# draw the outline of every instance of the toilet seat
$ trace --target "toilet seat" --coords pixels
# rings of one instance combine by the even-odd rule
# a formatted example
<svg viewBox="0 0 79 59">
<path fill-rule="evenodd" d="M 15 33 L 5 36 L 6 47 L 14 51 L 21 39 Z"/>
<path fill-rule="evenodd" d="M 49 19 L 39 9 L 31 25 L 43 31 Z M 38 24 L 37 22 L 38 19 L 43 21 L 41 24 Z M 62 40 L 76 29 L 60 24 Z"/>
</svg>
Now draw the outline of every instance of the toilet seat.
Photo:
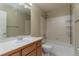
<svg viewBox="0 0 79 59">
<path fill-rule="evenodd" d="M 45 54 L 50 55 L 52 50 L 52 46 L 50 45 L 44 44 L 42 45 L 44 53 Z"/>
</svg>

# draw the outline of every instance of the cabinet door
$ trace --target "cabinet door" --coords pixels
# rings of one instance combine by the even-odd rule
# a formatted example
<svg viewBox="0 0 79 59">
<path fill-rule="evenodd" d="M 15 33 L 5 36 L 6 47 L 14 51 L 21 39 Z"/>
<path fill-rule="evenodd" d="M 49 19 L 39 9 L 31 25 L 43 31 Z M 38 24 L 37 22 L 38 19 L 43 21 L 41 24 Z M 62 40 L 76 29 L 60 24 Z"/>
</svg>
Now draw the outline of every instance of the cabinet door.
<svg viewBox="0 0 79 59">
<path fill-rule="evenodd" d="M 9 55 L 12 56 L 21 56 L 21 53 L 20 52 L 16 52 L 16 53 Z"/>
<path fill-rule="evenodd" d="M 36 50 L 33 51 L 26 56 L 36 56 Z"/>
<path fill-rule="evenodd" d="M 30 45 L 32 46 L 28 46 L 27 48 L 27 46 L 23 49 L 22 50 L 22 55 L 25 56 L 27 55 L 32 51 L 36 49 L 36 44 L 34 43 L 32 44 Z"/>
<path fill-rule="evenodd" d="M 41 47 L 37 47 L 37 56 L 42 56 L 42 47 L 40 46 Z"/>
<path fill-rule="evenodd" d="M 41 46 L 42 44 L 42 42 L 40 41 L 37 42 L 37 47 Z"/>
</svg>

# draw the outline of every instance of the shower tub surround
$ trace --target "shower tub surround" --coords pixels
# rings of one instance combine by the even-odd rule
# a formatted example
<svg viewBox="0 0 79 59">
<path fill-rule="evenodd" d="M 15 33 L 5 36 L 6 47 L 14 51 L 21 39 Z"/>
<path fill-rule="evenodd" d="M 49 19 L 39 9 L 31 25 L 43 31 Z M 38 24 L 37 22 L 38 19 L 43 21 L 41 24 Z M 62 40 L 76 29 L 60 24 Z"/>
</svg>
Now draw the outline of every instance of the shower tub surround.
<svg viewBox="0 0 79 59">
<path fill-rule="evenodd" d="M 20 36 L 17 38 L 17 37 L 10 37 L 10 38 L 6 38 L 8 41 L 5 41 L 5 42 L 0 43 L 0 55 L 4 55 L 4 56 L 7 56 L 8 55 L 8 56 L 16 56 L 19 55 L 19 53 L 17 53 L 13 55 L 10 54 L 10 51 L 12 53 L 13 51 L 16 51 L 16 50 L 20 51 L 22 49 L 24 50 L 24 52 L 26 52 L 26 53 L 22 53 L 23 51 L 21 52 L 20 53 L 22 53 L 22 54 L 20 54 L 20 56 L 23 54 L 23 56 L 28 55 L 26 54 L 29 51 L 30 53 L 31 49 L 30 48 L 32 48 L 33 49 L 34 48 L 35 49 L 34 47 L 37 47 L 41 49 L 41 40 L 42 40 L 42 37 L 21 36 L 21 37 Z M 36 50 L 34 50 L 34 52 L 31 53 L 31 54 L 29 54 L 29 56 L 35 55 L 36 56 Z M 29 46 L 29 49 L 25 48 L 26 47 Z M 38 54 L 41 54 L 41 53 L 38 53 Z M 39 50 L 41 52 L 41 50 Z M 32 45 L 30 46 L 30 45 Z M 37 46 L 38 45 L 38 46 Z M 38 50 L 38 49 L 37 49 Z M 27 50 L 28 50 L 28 51 Z M 26 51 L 27 51 L 27 52 Z M 35 54 L 34 53 L 35 53 Z M 9 54 L 10 54 L 10 55 Z"/>
</svg>

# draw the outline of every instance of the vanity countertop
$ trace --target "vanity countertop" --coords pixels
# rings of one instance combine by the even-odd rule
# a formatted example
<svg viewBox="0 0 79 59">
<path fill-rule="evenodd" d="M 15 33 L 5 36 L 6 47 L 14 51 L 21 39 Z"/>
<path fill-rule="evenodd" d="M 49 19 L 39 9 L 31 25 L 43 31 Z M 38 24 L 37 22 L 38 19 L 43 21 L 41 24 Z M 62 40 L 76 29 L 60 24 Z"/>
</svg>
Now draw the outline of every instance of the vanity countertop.
<svg viewBox="0 0 79 59">
<path fill-rule="evenodd" d="M 15 39 L 13 40 L 8 40 L 10 41 L 0 43 L 0 55 L 4 54 L 15 49 L 17 49 L 25 45 L 27 45 L 40 40 L 43 38 L 41 37 L 28 37 L 30 36 L 26 37 L 24 36 L 22 40 L 20 40 L 16 38 L 8 38 L 11 39 Z"/>
</svg>

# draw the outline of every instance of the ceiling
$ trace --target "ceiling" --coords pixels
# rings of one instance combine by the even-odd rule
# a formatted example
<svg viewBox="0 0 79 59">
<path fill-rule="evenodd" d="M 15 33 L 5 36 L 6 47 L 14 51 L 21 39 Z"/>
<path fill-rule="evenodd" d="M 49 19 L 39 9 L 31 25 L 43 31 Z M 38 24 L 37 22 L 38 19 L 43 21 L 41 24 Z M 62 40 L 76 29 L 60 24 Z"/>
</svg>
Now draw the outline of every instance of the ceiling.
<svg viewBox="0 0 79 59">
<path fill-rule="evenodd" d="M 43 11 L 48 12 L 49 12 L 55 9 L 60 8 L 71 5 L 68 3 L 36 3 L 37 6 L 40 7 Z"/>
<path fill-rule="evenodd" d="M 40 8 L 45 12 L 49 12 L 55 9 L 60 8 L 71 5 L 68 3 L 35 3 L 35 5 L 36 5 Z M 9 3 L 5 5 L 8 5 L 19 11 L 21 11 L 23 13 L 30 15 L 30 9 L 29 8 L 25 8 L 23 5 L 19 5 L 19 3 Z M 29 5 L 27 3 L 24 4 Z"/>
</svg>

